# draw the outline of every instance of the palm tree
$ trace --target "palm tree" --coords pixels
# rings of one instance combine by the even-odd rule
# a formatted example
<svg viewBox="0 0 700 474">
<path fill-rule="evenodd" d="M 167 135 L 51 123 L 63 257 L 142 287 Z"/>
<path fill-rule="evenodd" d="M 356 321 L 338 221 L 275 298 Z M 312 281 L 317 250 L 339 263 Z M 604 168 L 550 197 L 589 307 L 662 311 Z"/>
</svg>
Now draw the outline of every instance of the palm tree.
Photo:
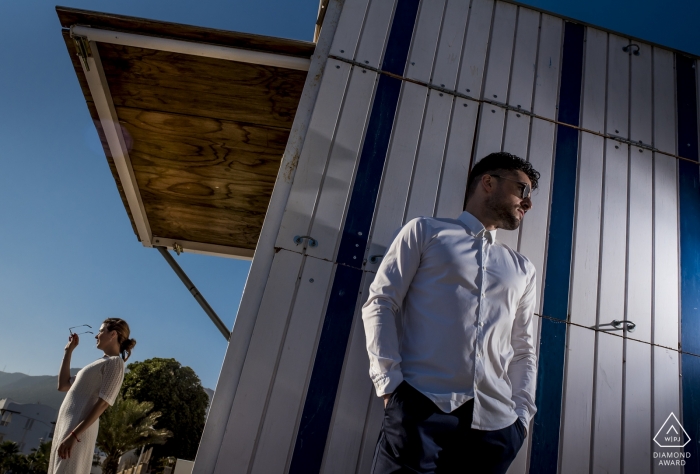
<svg viewBox="0 0 700 474">
<path fill-rule="evenodd" d="M 156 412 L 151 413 L 154 404 L 150 402 L 141 402 L 131 399 L 123 399 L 120 395 L 113 406 L 108 408 L 100 418 L 100 425 L 96 445 L 107 455 L 102 466 L 103 474 L 115 474 L 118 466 L 119 458 L 128 451 L 142 446 L 156 444 L 163 444 L 172 434 L 168 429 L 156 429 L 154 425 L 162 413 Z"/>
<path fill-rule="evenodd" d="M 46 442 L 41 442 L 38 448 L 33 448 L 32 451 L 27 457 L 31 467 L 32 472 L 41 472 L 45 473 L 48 471 L 51 449 L 51 441 Z"/>
<path fill-rule="evenodd" d="M 12 441 L 6 441 L 0 444 L 0 473 L 4 473 L 9 468 L 12 461 L 19 453 L 19 449 L 17 444 Z"/>
</svg>

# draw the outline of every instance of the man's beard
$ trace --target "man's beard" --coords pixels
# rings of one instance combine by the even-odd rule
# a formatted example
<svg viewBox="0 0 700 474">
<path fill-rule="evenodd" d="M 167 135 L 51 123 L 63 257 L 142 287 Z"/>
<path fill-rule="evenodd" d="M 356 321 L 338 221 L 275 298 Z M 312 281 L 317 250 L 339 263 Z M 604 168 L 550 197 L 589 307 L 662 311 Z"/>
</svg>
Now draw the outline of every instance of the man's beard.
<svg viewBox="0 0 700 474">
<path fill-rule="evenodd" d="M 493 202 L 496 200 L 490 199 L 485 203 L 488 209 L 492 212 L 499 222 L 499 226 L 497 227 L 507 230 L 514 230 L 518 228 L 520 224 L 520 220 L 513 213 L 513 208 L 509 205 Z"/>
</svg>

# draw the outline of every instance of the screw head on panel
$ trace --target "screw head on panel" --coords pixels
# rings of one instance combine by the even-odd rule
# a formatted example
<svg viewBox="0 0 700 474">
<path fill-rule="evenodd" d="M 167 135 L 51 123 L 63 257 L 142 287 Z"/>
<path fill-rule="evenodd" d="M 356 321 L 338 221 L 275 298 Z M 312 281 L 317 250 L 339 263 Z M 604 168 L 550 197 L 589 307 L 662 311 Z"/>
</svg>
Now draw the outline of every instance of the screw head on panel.
<svg viewBox="0 0 700 474">
<path fill-rule="evenodd" d="M 310 283 L 313 283 L 314 281 L 313 277 L 312 279 L 311 277 L 309 280 Z"/>
</svg>

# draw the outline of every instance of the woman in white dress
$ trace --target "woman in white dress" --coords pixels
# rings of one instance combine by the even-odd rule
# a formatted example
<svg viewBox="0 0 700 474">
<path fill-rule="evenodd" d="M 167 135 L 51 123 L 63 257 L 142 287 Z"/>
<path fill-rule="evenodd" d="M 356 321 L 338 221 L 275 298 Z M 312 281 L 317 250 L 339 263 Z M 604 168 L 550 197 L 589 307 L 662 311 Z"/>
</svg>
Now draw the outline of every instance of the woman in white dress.
<svg viewBox="0 0 700 474">
<path fill-rule="evenodd" d="M 68 392 L 61 406 L 56 424 L 52 445 L 48 474 L 89 474 L 99 427 L 99 418 L 106 408 L 114 403 L 122 384 L 124 372 L 124 363 L 129 357 L 136 341 L 129 338 L 130 334 L 129 326 L 123 319 L 109 318 L 104 321 L 96 337 L 96 347 L 104 352 L 104 356 L 80 370 L 75 377 L 70 377 L 70 364 L 71 354 L 80 341 L 78 335 L 72 334 L 64 350 L 64 354 L 58 379 L 58 390 Z"/>
</svg>

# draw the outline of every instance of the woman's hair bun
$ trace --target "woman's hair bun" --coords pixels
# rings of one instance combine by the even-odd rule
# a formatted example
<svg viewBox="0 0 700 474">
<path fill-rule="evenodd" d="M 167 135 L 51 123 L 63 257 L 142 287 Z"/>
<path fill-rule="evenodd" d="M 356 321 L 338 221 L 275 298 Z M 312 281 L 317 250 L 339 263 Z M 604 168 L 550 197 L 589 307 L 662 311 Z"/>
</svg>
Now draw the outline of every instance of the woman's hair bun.
<svg viewBox="0 0 700 474">
<path fill-rule="evenodd" d="M 126 339 L 121 345 L 121 349 L 124 351 L 129 351 L 134 348 L 137 342 L 135 339 Z"/>
</svg>

